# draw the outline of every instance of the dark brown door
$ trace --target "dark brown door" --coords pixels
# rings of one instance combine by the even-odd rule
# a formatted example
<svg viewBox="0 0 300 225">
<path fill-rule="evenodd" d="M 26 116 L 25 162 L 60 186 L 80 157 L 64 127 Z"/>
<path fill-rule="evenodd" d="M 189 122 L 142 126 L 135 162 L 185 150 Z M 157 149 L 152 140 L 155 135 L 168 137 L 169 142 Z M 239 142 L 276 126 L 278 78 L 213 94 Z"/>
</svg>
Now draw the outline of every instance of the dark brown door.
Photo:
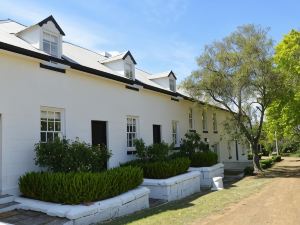
<svg viewBox="0 0 300 225">
<path fill-rule="evenodd" d="M 92 145 L 99 145 L 99 144 L 107 146 L 107 122 L 105 121 L 93 121 L 91 122 L 92 130 Z"/>
<path fill-rule="evenodd" d="M 153 125 L 153 143 L 161 143 L 161 126 L 159 125 Z"/>
</svg>

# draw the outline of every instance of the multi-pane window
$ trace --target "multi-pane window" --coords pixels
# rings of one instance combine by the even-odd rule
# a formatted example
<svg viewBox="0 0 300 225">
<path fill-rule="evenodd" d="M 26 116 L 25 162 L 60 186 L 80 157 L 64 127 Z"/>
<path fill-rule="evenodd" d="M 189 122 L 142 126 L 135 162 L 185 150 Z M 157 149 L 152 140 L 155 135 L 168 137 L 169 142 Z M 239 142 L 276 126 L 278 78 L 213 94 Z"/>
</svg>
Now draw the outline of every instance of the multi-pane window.
<svg viewBox="0 0 300 225">
<path fill-rule="evenodd" d="M 213 113 L 213 131 L 216 132 L 217 132 L 218 128 L 217 127 L 217 120 L 216 113 Z"/>
<path fill-rule="evenodd" d="M 129 63 L 126 63 L 125 61 L 124 69 L 125 73 L 125 77 L 129 78 L 130 79 L 134 79 L 134 68 L 133 64 Z"/>
<path fill-rule="evenodd" d="M 137 118 L 135 117 L 127 117 L 127 147 L 134 147 L 134 143 L 133 143 L 134 141 L 137 137 Z"/>
<path fill-rule="evenodd" d="M 178 121 L 172 121 L 172 143 L 176 146 L 180 145 L 179 144 L 178 135 Z"/>
<path fill-rule="evenodd" d="M 207 131 L 207 114 L 204 110 L 202 113 L 202 121 L 203 131 Z"/>
<path fill-rule="evenodd" d="M 54 140 L 56 138 L 62 138 L 62 115 L 61 111 L 53 110 L 41 110 L 41 122 L 40 137 L 40 141 L 43 142 L 50 142 Z"/>
<path fill-rule="evenodd" d="M 189 124 L 189 129 L 192 130 L 193 130 L 193 109 L 191 108 L 190 107 L 188 116 Z"/>
<path fill-rule="evenodd" d="M 54 35 L 44 32 L 43 35 L 43 51 L 44 51 L 49 54 L 55 57 L 58 57 L 58 37 Z"/>
<path fill-rule="evenodd" d="M 175 92 L 176 90 L 176 83 L 174 79 L 169 79 L 169 87 L 171 91 Z"/>
</svg>

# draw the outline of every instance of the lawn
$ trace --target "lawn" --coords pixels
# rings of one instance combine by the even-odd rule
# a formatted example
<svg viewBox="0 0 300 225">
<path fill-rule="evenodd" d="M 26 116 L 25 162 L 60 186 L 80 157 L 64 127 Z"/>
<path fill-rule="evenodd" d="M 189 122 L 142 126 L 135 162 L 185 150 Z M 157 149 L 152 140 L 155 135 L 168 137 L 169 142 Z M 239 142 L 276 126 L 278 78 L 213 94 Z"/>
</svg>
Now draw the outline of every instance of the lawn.
<svg viewBox="0 0 300 225">
<path fill-rule="evenodd" d="M 215 212 L 222 210 L 231 203 L 237 202 L 242 199 L 249 196 L 262 188 L 272 180 L 264 178 L 247 177 L 224 190 L 216 192 L 197 194 L 183 200 L 173 202 L 155 208 L 144 210 L 128 216 L 106 223 L 108 225 L 130 224 L 147 225 L 153 224 L 166 225 L 175 225 L 190 224 Z"/>
</svg>

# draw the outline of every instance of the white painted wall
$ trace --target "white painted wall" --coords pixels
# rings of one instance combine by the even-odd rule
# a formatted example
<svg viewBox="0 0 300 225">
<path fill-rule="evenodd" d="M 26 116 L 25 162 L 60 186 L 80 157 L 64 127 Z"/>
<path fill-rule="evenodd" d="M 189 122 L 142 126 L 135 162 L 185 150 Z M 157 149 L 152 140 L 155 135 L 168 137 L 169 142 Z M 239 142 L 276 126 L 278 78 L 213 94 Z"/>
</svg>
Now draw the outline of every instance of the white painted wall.
<svg viewBox="0 0 300 225">
<path fill-rule="evenodd" d="M 45 106 L 64 109 L 66 138 L 73 139 L 77 137 L 87 142 L 91 142 L 91 120 L 97 120 L 108 121 L 108 146 L 113 154 L 109 162 L 109 167 L 114 167 L 135 157 L 127 155 L 126 138 L 126 115 L 139 116 L 139 137 L 143 138 L 147 145 L 153 142 L 152 124 L 161 124 L 162 140 L 171 143 L 172 139 L 171 130 L 172 120 L 179 121 L 179 137 L 183 138 L 188 129 L 188 112 L 191 105 L 195 108 L 194 119 L 195 127 L 202 137 L 208 137 L 211 143 L 215 141 L 220 141 L 220 158 L 227 155 L 223 148 L 226 142 L 224 137 L 221 124 L 226 115 L 225 111 L 217 110 L 217 116 L 219 120 L 219 134 L 212 133 L 212 123 L 210 115 L 208 119 L 209 134 L 202 134 L 201 113 L 203 109 L 203 105 L 196 105 L 190 101 L 180 100 L 180 102 L 172 101 L 170 96 L 144 89 L 137 92 L 125 88 L 125 84 L 112 81 L 107 79 L 73 70 L 67 70 L 66 74 L 39 68 L 39 61 L 23 56 L 18 56 L 11 53 L 0 51 L 0 112 L 2 116 L 2 159 L 1 163 L 2 191 L 6 193 L 13 193 L 17 191 L 18 177 L 28 171 L 39 169 L 34 164 L 34 153 L 33 146 L 40 140 L 40 107 Z"/>
</svg>

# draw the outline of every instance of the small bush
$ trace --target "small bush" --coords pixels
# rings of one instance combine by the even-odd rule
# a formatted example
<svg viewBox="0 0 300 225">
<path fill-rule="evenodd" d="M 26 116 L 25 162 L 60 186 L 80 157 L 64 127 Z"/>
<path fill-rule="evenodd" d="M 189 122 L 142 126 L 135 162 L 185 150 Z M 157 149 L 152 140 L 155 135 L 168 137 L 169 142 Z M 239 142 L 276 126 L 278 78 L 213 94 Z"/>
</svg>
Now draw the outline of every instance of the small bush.
<svg viewBox="0 0 300 225">
<path fill-rule="evenodd" d="M 280 162 L 282 160 L 280 155 L 276 156 L 272 156 L 273 161 L 276 162 Z"/>
<path fill-rule="evenodd" d="M 35 152 L 36 154 L 35 163 L 41 167 L 44 167 L 53 172 L 98 172 L 106 169 L 106 164 L 111 155 L 108 149 L 104 146 L 93 146 L 84 142 L 74 141 L 56 139 L 52 142 L 44 143 L 39 143 L 35 145 Z"/>
<path fill-rule="evenodd" d="M 249 166 L 245 168 L 244 171 L 244 175 L 247 176 L 253 176 L 254 174 L 254 168 Z"/>
<path fill-rule="evenodd" d="M 189 157 L 195 153 L 195 152 L 202 151 L 209 151 L 209 147 L 208 143 L 204 142 L 201 141 L 201 138 L 199 134 L 195 132 L 189 132 L 185 134 L 185 138 L 181 140 L 183 141 L 182 142 L 180 146 L 180 152 L 181 152 L 183 156 L 189 156 Z"/>
<path fill-rule="evenodd" d="M 261 168 L 264 169 L 270 168 L 273 164 L 274 163 L 272 159 L 271 158 L 269 159 L 260 160 Z"/>
<path fill-rule="evenodd" d="M 164 142 L 152 144 L 153 145 L 146 146 L 143 140 L 141 139 L 138 139 L 134 140 L 134 145 L 136 149 L 136 157 L 143 161 L 162 161 L 167 160 L 171 149 L 173 148 L 173 145 L 168 145 L 168 144 Z"/>
<path fill-rule="evenodd" d="M 167 161 L 144 162 L 140 160 L 137 160 L 126 163 L 120 166 L 127 166 L 129 165 L 134 167 L 138 167 L 142 168 L 143 172 L 145 178 L 159 179 L 163 179 L 185 173 L 188 169 L 190 165 L 190 161 L 189 159 L 185 157 L 180 157 L 182 158 L 177 158 L 171 159 Z"/>
<path fill-rule="evenodd" d="M 110 198 L 135 188 L 143 182 L 143 173 L 140 168 L 126 167 L 112 169 L 99 173 L 62 173 L 40 172 L 29 172 L 19 178 L 19 187 L 23 196 L 44 201 L 51 202 L 69 204 L 73 204 L 86 203 Z"/>
<path fill-rule="evenodd" d="M 190 158 L 191 160 L 191 166 L 194 167 L 208 167 L 217 164 L 218 160 L 218 155 L 215 153 L 211 151 L 207 151 L 209 152 L 196 152 L 192 154 Z"/>
</svg>

